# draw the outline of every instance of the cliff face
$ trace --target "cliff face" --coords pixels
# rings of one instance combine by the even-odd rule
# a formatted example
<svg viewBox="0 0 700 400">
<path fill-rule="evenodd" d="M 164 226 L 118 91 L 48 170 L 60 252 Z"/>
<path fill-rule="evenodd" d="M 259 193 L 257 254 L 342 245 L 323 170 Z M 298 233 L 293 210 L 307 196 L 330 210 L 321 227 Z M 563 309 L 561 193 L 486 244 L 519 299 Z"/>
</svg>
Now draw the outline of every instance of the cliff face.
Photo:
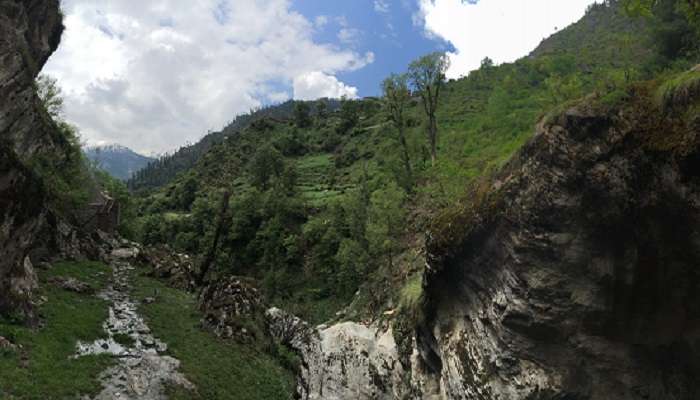
<svg viewBox="0 0 700 400">
<path fill-rule="evenodd" d="M 538 127 L 536 135 L 494 179 L 475 191 L 470 205 L 439 222 L 429 243 L 430 267 L 425 279 L 428 320 L 418 334 L 421 352 L 440 381 L 443 396 L 452 399 L 692 399 L 700 397 L 700 213 L 700 157 L 698 121 L 659 112 L 643 93 L 635 94 L 629 106 L 616 113 L 604 113 L 585 103 Z"/>
<path fill-rule="evenodd" d="M 28 253 L 31 245 L 43 223 L 45 198 L 41 182 L 27 166 L 32 157 L 53 152 L 55 148 L 55 128 L 50 119 L 43 110 L 33 88 L 33 81 L 48 58 L 58 45 L 62 29 L 58 0 L 11 1 L 1 0 L 0 5 L 0 313 L 12 312 L 29 316 L 31 312 L 31 291 L 37 286 Z"/>
<path fill-rule="evenodd" d="M 21 1 L 1 0 L 0 5 L 0 78 L 0 136 L 6 141 L 10 142 L 19 158 L 26 162 L 31 156 L 52 150 L 56 141 L 55 130 L 49 118 L 42 110 L 33 87 L 34 80 L 49 57 L 58 46 L 63 29 L 58 0 L 35 0 Z"/>
</svg>

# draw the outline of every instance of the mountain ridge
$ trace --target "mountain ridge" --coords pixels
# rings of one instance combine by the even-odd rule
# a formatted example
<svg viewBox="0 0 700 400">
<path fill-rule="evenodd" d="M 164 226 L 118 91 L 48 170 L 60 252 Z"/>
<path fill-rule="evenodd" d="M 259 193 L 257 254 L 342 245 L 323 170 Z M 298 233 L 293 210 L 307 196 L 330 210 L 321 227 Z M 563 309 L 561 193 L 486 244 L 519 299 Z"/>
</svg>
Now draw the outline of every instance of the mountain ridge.
<svg viewBox="0 0 700 400">
<path fill-rule="evenodd" d="M 155 158 L 140 154 L 125 146 L 114 143 L 113 144 L 99 145 L 85 147 L 83 151 L 87 158 L 99 168 L 116 178 L 125 181 L 132 177 L 134 173 L 142 169 L 155 160 Z"/>
</svg>

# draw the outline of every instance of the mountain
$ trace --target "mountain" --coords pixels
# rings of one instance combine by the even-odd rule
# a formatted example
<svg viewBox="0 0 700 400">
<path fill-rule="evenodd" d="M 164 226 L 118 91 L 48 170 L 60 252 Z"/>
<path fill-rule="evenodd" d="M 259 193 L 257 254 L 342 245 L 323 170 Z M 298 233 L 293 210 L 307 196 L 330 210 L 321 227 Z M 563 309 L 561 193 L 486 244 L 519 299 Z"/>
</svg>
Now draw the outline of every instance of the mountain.
<svg viewBox="0 0 700 400">
<path fill-rule="evenodd" d="M 126 147 L 117 144 L 111 145 L 88 147 L 84 151 L 89 160 L 97 164 L 102 169 L 114 177 L 125 181 L 132 177 L 134 173 L 142 169 L 156 159 L 141 155 Z"/>
</svg>

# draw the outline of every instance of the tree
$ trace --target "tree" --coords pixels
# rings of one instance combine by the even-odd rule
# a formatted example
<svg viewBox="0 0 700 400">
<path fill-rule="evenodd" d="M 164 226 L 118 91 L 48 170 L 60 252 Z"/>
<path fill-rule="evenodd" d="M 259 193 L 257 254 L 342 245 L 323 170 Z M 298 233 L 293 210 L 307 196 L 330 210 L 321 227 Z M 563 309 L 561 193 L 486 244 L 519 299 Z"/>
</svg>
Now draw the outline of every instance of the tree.
<svg viewBox="0 0 700 400">
<path fill-rule="evenodd" d="M 318 118 L 322 120 L 327 118 L 328 116 L 328 108 L 325 100 L 321 99 L 316 102 L 316 113 L 318 117 Z"/>
<path fill-rule="evenodd" d="M 374 256 L 387 256 L 390 265 L 392 267 L 396 249 L 398 249 L 399 237 L 403 228 L 403 222 L 405 218 L 405 211 L 403 206 L 405 198 L 405 192 L 392 181 L 385 188 L 374 191 L 371 196 L 370 205 L 371 203 L 367 228 L 367 236 Z"/>
<path fill-rule="evenodd" d="M 306 128 L 312 125 L 312 121 L 310 111 L 310 105 L 306 102 L 301 101 L 295 103 L 294 111 L 294 115 L 295 123 L 298 128 Z"/>
<path fill-rule="evenodd" d="M 343 97 L 341 100 L 340 117 L 341 120 L 338 129 L 338 134 L 345 134 L 351 129 L 355 127 L 359 121 L 359 117 L 358 102 Z"/>
<path fill-rule="evenodd" d="M 384 97 L 384 104 L 389 113 L 390 118 L 398 132 L 398 136 L 402 151 L 401 157 L 403 162 L 406 175 L 406 189 L 410 192 L 412 189 L 412 172 L 408 148 L 405 133 L 405 111 L 410 101 L 410 92 L 408 86 L 408 79 L 406 75 L 401 75 L 393 74 L 384 80 L 382 86 Z"/>
<path fill-rule="evenodd" d="M 284 161 L 281 154 L 271 146 L 265 145 L 256 152 L 249 164 L 249 172 L 251 176 L 251 181 L 252 185 L 263 191 L 268 189 L 270 181 L 273 177 L 280 177 L 284 171 Z"/>
<path fill-rule="evenodd" d="M 219 210 L 219 216 L 213 240 L 199 269 L 198 274 L 194 277 L 194 281 L 197 286 L 202 286 L 209 270 L 216 257 L 221 237 L 227 235 L 226 231 L 229 227 L 228 216 L 229 203 L 231 194 L 227 189 L 223 194 Z"/>
<path fill-rule="evenodd" d="M 491 58 L 487 57 L 486 57 L 481 61 L 480 68 L 482 70 L 487 70 L 491 68 L 495 65 L 493 60 Z"/>
<path fill-rule="evenodd" d="M 37 94 L 47 112 L 54 120 L 58 121 L 62 119 L 64 101 L 63 101 L 61 88 L 58 85 L 57 81 L 54 77 L 44 74 L 40 74 L 36 80 L 36 88 Z"/>
<path fill-rule="evenodd" d="M 445 82 L 445 75 L 450 63 L 447 54 L 440 52 L 436 52 L 426 55 L 411 63 L 409 67 L 409 75 L 415 89 L 420 94 L 426 115 L 428 118 L 428 124 L 427 133 L 429 144 L 432 165 L 436 165 L 437 151 L 437 138 L 438 132 L 436 114 L 440 91 Z"/>
</svg>

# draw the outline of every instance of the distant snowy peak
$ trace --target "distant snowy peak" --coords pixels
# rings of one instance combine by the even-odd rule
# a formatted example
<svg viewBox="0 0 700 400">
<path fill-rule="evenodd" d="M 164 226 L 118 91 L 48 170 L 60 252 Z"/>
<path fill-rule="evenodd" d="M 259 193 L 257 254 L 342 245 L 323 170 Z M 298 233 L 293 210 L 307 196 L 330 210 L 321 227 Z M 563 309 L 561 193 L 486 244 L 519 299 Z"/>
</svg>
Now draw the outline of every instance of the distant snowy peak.
<svg viewBox="0 0 700 400">
<path fill-rule="evenodd" d="M 135 152 L 129 148 L 118 144 L 108 144 L 106 145 L 89 146 L 84 148 L 85 155 L 99 167 L 118 179 L 127 180 L 136 172 L 142 169 L 155 159 L 155 158 L 142 155 Z"/>
</svg>

